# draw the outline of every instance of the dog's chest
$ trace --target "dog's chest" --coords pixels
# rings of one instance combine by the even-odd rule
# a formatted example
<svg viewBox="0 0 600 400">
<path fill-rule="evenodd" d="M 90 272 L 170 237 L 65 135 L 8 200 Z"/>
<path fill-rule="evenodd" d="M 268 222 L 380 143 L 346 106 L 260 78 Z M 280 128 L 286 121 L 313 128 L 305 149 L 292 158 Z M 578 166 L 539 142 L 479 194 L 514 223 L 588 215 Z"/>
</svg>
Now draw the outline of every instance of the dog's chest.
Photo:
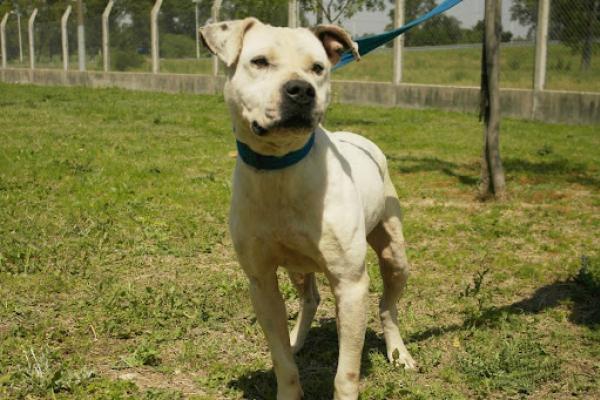
<svg viewBox="0 0 600 400">
<path fill-rule="evenodd" d="M 321 237 L 322 225 L 323 202 L 316 191 L 304 190 L 287 179 L 272 179 L 267 182 L 235 182 L 230 220 L 232 237 L 242 247 L 258 248 L 274 262 L 291 270 L 302 272 L 319 271 L 319 242 Z"/>
<path fill-rule="evenodd" d="M 236 206 L 237 210 L 232 209 L 232 213 L 237 214 L 243 223 L 245 233 L 273 242 L 284 242 L 289 245 L 298 245 L 317 237 L 321 228 L 322 221 L 321 216 L 322 211 L 318 205 L 310 201 L 310 196 L 292 199 L 282 194 L 271 197 L 267 196 L 257 198 L 249 195 L 241 208 Z"/>
</svg>

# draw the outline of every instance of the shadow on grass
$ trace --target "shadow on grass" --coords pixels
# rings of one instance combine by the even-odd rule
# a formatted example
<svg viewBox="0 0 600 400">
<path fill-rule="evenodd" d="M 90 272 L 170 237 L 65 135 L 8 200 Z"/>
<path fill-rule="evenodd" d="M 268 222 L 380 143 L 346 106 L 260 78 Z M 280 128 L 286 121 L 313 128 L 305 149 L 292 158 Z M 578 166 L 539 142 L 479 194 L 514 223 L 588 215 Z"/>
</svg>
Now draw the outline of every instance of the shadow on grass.
<svg viewBox="0 0 600 400">
<path fill-rule="evenodd" d="M 549 179 L 558 179 L 595 188 L 600 188 L 600 179 L 590 174 L 586 165 L 578 162 L 573 162 L 563 158 L 539 162 L 516 158 L 507 158 L 502 161 L 506 174 L 513 174 L 518 173 L 537 176 L 543 176 Z M 460 183 L 467 185 L 477 185 L 479 178 L 479 163 L 455 163 L 435 157 L 393 156 L 387 155 L 388 160 L 395 162 L 397 171 L 404 173 L 411 173 L 439 171 L 453 178 L 457 178 Z M 459 171 L 467 171 L 467 175 Z"/>
<path fill-rule="evenodd" d="M 508 314 L 522 315 L 527 314 L 537 314 L 547 309 L 554 308 L 564 303 L 568 303 L 570 309 L 569 322 L 579 325 L 584 325 L 592 329 L 600 329 L 600 292 L 587 288 L 573 280 L 559 281 L 537 289 L 532 296 L 509 305 L 487 308 L 477 319 L 466 320 L 461 324 L 455 324 L 443 327 L 434 327 L 414 334 L 407 338 L 409 342 L 417 342 L 456 331 L 465 330 L 473 327 L 492 326 Z"/>
<path fill-rule="evenodd" d="M 337 130 L 343 130 L 347 128 L 345 127 L 352 126 L 372 126 L 377 125 L 381 123 L 378 119 L 372 119 L 358 118 L 350 116 L 346 116 L 344 117 L 336 118 L 332 118 L 331 123 L 331 127 L 334 131 Z"/>
<path fill-rule="evenodd" d="M 588 174 L 588 169 L 585 164 L 574 162 L 564 158 L 537 162 L 521 159 L 508 158 L 502 161 L 507 172 L 517 172 L 535 175 L 541 175 L 559 177 L 571 183 L 575 183 L 596 188 L 600 188 L 600 179 L 594 176 Z"/>
<path fill-rule="evenodd" d="M 337 332 L 335 318 L 321 319 L 319 325 L 311 328 L 303 348 L 295 357 L 299 369 L 301 381 L 306 399 L 331 399 L 333 395 L 333 383 L 337 366 L 338 348 Z M 243 398 L 252 400 L 267 399 L 272 399 L 276 397 L 276 381 L 273 370 L 264 370 L 254 371 L 240 375 L 229 382 L 228 386 L 243 392 Z M 371 329 L 367 328 L 361 366 L 361 377 L 368 376 L 372 370 L 368 354 L 374 350 L 385 353 L 385 342 Z"/>
<path fill-rule="evenodd" d="M 423 157 L 403 156 L 399 157 L 387 155 L 387 159 L 397 163 L 397 170 L 403 173 L 413 173 L 422 172 L 439 171 L 451 177 L 457 178 L 460 183 L 467 185 L 473 185 L 477 184 L 479 178 L 476 176 L 460 174 L 455 170 L 462 169 L 473 169 L 473 165 L 459 164 L 437 158 L 438 157 Z M 478 172 L 474 171 L 475 175 Z"/>
<path fill-rule="evenodd" d="M 600 329 L 600 292 L 586 287 L 572 279 L 565 281 L 559 281 L 539 288 L 530 297 L 508 305 L 485 309 L 479 317 L 457 324 L 430 328 L 407 337 L 407 342 L 418 342 L 449 333 L 477 327 L 493 326 L 510 314 L 518 315 L 529 314 L 536 314 L 565 303 L 569 304 L 570 310 L 569 321 L 575 324 L 584 325 L 592 329 Z M 333 383 L 337 366 L 338 344 L 335 319 L 321 319 L 319 325 L 311 329 L 303 349 L 295 358 L 299 369 L 305 398 L 310 399 L 333 398 Z M 247 372 L 233 379 L 228 383 L 229 387 L 243 392 L 243 398 L 253 400 L 276 398 L 276 381 L 274 372 L 270 369 Z M 374 351 L 385 354 L 385 342 L 372 329 L 367 328 L 362 359 L 361 377 L 369 376 L 373 368 L 368 355 Z"/>
</svg>

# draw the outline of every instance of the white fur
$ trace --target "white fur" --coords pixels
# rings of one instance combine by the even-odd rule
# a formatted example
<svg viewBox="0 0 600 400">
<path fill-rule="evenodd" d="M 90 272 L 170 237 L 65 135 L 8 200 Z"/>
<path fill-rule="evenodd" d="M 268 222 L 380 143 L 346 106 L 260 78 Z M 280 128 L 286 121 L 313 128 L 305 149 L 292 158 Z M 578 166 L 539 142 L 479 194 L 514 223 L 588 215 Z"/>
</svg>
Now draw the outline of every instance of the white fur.
<svg viewBox="0 0 600 400">
<path fill-rule="evenodd" d="M 329 70 L 336 57 L 327 47 L 335 37 L 333 46 L 347 45 L 336 30 L 323 41 L 307 29 L 274 28 L 252 19 L 246 19 L 213 25 L 202 28 L 201 33 L 208 46 L 223 59 L 232 57 L 231 45 L 220 51 L 218 43 L 240 43 L 241 47 L 228 72 L 225 94 L 232 116 L 237 139 L 247 144 L 258 153 L 280 156 L 303 146 L 312 132 L 316 135 L 315 145 L 305 159 L 290 167 L 273 171 L 259 171 L 238 159 L 234 172 L 230 224 L 231 237 L 240 263 L 249 279 L 251 298 L 259 321 L 264 331 L 271 351 L 278 384 L 278 399 L 298 399 L 303 395 L 293 353 L 302 347 L 319 301 L 314 272 L 326 274 L 336 300 L 338 334 L 340 344 L 334 399 L 356 399 L 358 395 L 359 371 L 367 319 L 369 279 L 364 265 L 368 242 L 379 257 L 384 286 L 380 312 L 389 359 L 412 369 L 415 364 L 403 343 L 398 330 L 396 304 L 408 275 L 398 198 L 389 176 L 384 155 L 371 141 L 348 132 L 330 133 L 320 125 L 330 97 Z M 303 79 L 315 87 L 314 127 L 306 129 L 285 129 L 274 124 L 280 119 L 281 86 L 292 79 Z M 278 289 L 276 271 L 279 266 L 285 267 L 300 293 L 301 305 L 296 327 L 288 334 L 285 306 Z M 251 129 L 254 120 L 265 126 L 275 125 L 266 135 L 257 135 Z M 267 55 L 270 67 L 259 69 L 250 62 L 258 55 Z M 325 65 L 325 71 L 319 75 L 311 69 L 315 62 Z M 328 27 L 318 30 L 326 35 Z"/>
</svg>

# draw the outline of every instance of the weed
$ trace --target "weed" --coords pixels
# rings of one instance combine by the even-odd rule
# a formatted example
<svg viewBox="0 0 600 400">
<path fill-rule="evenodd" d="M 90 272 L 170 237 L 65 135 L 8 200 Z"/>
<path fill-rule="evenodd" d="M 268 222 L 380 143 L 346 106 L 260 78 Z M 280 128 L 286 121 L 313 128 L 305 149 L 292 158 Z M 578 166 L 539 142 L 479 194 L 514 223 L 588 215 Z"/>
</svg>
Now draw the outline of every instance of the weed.
<svg viewBox="0 0 600 400">
<path fill-rule="evenodd" d="M 159 357 L 159 353 L 155 346 L 147 342 L 143 342 L 136 347 L 132 354 L 122 359 L 125 364 L 129 367 L 148 366 L 158 366 L 161 361 Z"/>
<path fill-rule="evenodd" d="M 600 292 L 600 257 L 595 257 L 591 258 L 587 256 L 581 256 L 581 266 L 576 276 L 575 277 L 575 281 L 583 286 L 591 292 L 595 292 L 596 293 Z"/>
<path fill-rule="evenodd" d="M 73 370 L 57 361 L 57 356 L 48 348 L 44 348 L 40 351 L 36 351 L 33 347 L 23 352 L 24 362 L 17 371 L 13 373 L 10 380 L 13 384 L 14 391 L 17 396 L 28 393 L 33 393 L 39 395 L 45 395 L 49 393 L 72 392 L 78 387 L 86 384 L 96 375 L 93 371 L 86 368 L 82 368 L 78 370 Z"/>
<path fill-rule="evenodd" d="M 544 156 L 549 155 L 553 153 L 553 147 L 547 144 L 544 144 L 542 147 L 537 150 L 537 154 L 541 156 Z"/>
<path fill-rule="evenodd" d="M 494 307 L 489 304 L 491 304 L 492 296 L 491 290 L 484 289 L 484 280 L 491 270 L 487 267 L 476 272 L 473 277 L 472 282 L 467 284 L 463 291 L 459 293 L 459 299 L 464 300 L 464 308 L 462 312 L 467 326 L 473 327 L 485 321 L 482 319 L 486 314 L 493 310 Z"/>
<path fill-rule="evenodd" d="M 483 395 L 488 395 L 492 392 L 502 390 L 506 395 L 529 394 L 546 381 L 557 378 L 560 374 L 560 369 L 558 360 L 550 355 L 539 342 L 539 338 L 532 331 L 527 329 L 523 332 L 513 331 L 513 326 L 509 326 L 498 335 L 491 336 L 484 330 L 473 332 L 473 336 L 466 341 L 465 352 L 457 358 L 458 367 L 467 377 L 469 385 L 477 392 Z"/>
<path fill-rule="evenodd" d="M 159 389 L 152 389 L 145 392 L 142 398 L 144 400 L 182 400 L 186 397 L 179 391 Z"/>
</svg>

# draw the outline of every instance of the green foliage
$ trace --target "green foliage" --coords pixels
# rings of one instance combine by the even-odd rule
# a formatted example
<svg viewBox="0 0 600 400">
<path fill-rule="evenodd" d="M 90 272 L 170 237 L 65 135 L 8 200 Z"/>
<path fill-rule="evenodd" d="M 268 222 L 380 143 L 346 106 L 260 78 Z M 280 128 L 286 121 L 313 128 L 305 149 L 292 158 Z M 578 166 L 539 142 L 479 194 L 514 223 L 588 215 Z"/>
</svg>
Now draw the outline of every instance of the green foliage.
<svg viewBox="0 0 600 400">
<path fill-rule="evenodd" d="M 137 70 L 147 62 L 144 56 L 132 50 L 127 51 L 127 50 L 116 49 L 111 51 L 111 55 L 110 60 L 112 70 L 121 71 L 126 71 Z"/>
<path fill-rule="evenodd" d="M 457 364 L 461 371 L 467 375 L 469 384 L 479 395 L 488 396 L 501 388 L 505 396 L 520 395 L 530 395 L 541 385 L 548 380 L 555 379 L 560 375 L 560 364 L 540 343 L 540 337 L 528 328 L 523 332 L 514 332 L 515 326 L 508 326 L 497 336 L 492 338 L 485 330 L 473 332 L 473 336 L 466 340 L 465 352 L 457 358 Z"/>
<path fill-rule="evenodd" d="M 591 257 L 583 256 L 581 260 L 581 267 L 576 276 L 575 279 L 576 282 L 582 285 L 592 292 L 600 293 L 600 257 Z"/>
<path fill-rule="evenodd" d="M 223 20 L 230 19 L 239 19 L 253 16 L 266 23 L 276 26 L 287 26 L 288 4 L 288 0 L 247 0 L 242 2 L 234 0 L 223 0 L 221 15 Z"/>
<path fill-rule="evenodd" d="M 407 47 L 414 46 L 425 46 L 470 43 L 481 43 L 483 39 L 484 25 L 483 20 L 478 21 L 471 29 L 461 28 L 461 22 L 455 17 L 442 14 L 414 28 L 405 34 L 405 44 Z M 407 0 L 405 3 L 405 18 L 406 22 L 411 21 L 425 14 L 435 8 L 437 4 L 432 0 Z M 395 0 L 388 0 L 392 6 L 388 14 L 391 22 L 386 26 L 386 30 L 392 29 L 394 24 L 395 4 Z M 503 31 L 501 37 L 501 42 L 508 42 L 512 40 L 513 33 Z"/>
<path fill-rule="evenodd" d="M 354 1 L 340 0 L 301 0 L 300 2 L 305 10 L 314 13 L 322 13 L 324 18 L 324 22 L 341 24 L 343 20 L 348 19 L 360 11 L 373 11 L 377 10 L 382 11 L 385 7 L 385 0 L 358 0 Z"/>
<path fill-rule="evenodd" d="M 172 34 L 168 33 L 161 36 L 160 45 L 160 54 L 161 58 L 189 58 L 195 56 L 196 52 L 196 42 L 188 36 L 177 34 Z"/>
<path fill-rule="evenodd" d="M 77 370 L 72 369 L 61 363 L 57 352 L 46 347 L 41 350 L 30 348 L 23 351 L 23 355 L 18 364 L 18 368 L 10 375 L 5 382 L 0 379 L 0 394 L 2 394 L 2 384 L 9 382 L 16 397 L 24 397 L 28 394 L 33 394 L 41 396 L 63 392 L 74 392 L 76 388 L 86 384 L 97 375 L 92 371 L 85 368 Z"/>
<path fill-rule="evenodd" d="M 588 70 L 592 62 L 592 54 L 594 50 L 594 43 L 600 35 L 600 3 L 596 0 L 553 0 L 550 9 L 550 17 L 549 36 L 551 40 L 559 40 L 568 46 L 574 51 L 581 53 L 581 64 L 582 70 Z M 529 36 L 533 35 L 533 30 L 537 23 L 539 0 L 514 0 L 511 9 L 511 18 L 526 26 L 531 26 Z"/>
<path fill-rule="evenodd" d="M 122 359 L 128 367 L 151 366 L 158 366 L 160 362 L 159 352 L 156 347 L 149 343 L 143 342 L 135 348 L 135 350 L 128 356 Z"/>
</svg>

